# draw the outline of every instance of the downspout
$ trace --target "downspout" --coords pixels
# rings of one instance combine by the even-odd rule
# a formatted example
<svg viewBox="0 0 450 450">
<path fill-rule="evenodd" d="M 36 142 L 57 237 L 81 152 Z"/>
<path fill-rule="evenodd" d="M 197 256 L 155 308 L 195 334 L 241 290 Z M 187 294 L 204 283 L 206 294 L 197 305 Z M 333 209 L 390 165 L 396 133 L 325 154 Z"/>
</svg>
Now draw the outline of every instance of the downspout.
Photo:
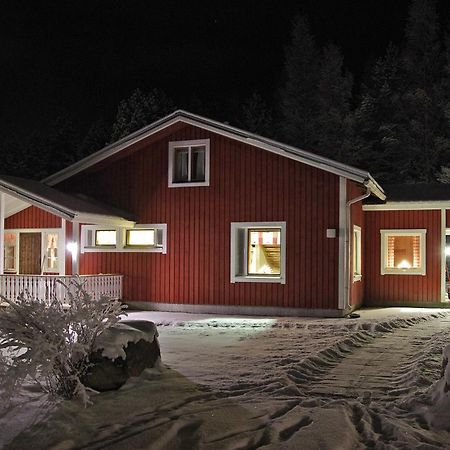
<svg viewBox="0 0 450 450">
<path fill-rule="evenodd" d="M 366 192 L 363 194 L 350 200 L 346 204 L 346 212 L 347 230 L 345 238 L 345 247 L 347 250 L 347 257 L 345 261 L 345 267 L 346 281 L 344 289 L 345 293 L 346 304 L 347 309 L 351 309 L 350 298 L 350 287 L 352 283 L 352 277 L 353 275 L 350 270 L 351 253 L 350 240 L 350 236 L 352 236 L 351 209 L 352 205 L 361 201 L 370 196 L 371 192 L 370 188 L 366 185 Z"/>
</svg>

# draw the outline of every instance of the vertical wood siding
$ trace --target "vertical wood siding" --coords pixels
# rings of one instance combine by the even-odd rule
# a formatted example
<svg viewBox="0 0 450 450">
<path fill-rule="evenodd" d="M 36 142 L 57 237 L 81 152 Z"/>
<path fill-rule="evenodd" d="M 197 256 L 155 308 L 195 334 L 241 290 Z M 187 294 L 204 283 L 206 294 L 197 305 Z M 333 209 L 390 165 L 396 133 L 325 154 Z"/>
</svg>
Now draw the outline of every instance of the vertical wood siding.
<svg viewBox="0 0 450 450">
<path fill-rule="evenodd" d="M 437 210 L 418 210 L 416 211 L 367 211 L 365 219 L 365 247 L 366 251 L 365 268 L 365 304 L 379 305 L 385 303 L 392 303 L 396 304 L 412 302 L 439 302 L 441 297 L 440 290 L 441 264 L 441 239 L 440 235 L 441 225 L 441 212 Z M 381 275 L 381 244 L 380 229 L 426 229 L 426 275 Z"/>
<path fill-rule="evenodd" d="M 349 279 L 350 285 L 350 304 L 354 306 L 363 304 L 364 294 L 365 272 L 365 267 L 364 260 L 365 256 L 364 239 L 365 230 L 364 229 L 364 213 L 362 209 L 362 202 L 357 202 L 351 206 L 350 219 L 351 226 L 350 229 L 351 233 L 349 237 L 350 249 L 350 273 L 351 275 Z M 353 281 L 353 225 L 358 225 L 361 229 L 361 270 L 362 276 L 361 280 Z M 354 182 L 348 180 L 347 185 L 347 199 L 350 200 L 362 195 L 366 192 L 366 189 Z"/>
<path fill-rule="evenodd" d="M 192 126 L 177 126 L 136 146 L 138 151 L 127 151 L 126 158 L 116 160 L 62 183 L 59 187 L 70 192 L 83 192 L 105 202 L 136 214 L 140 223 L 167 223 L 168 229 L 167 254 L 151 253 L 84 253 L 80 259 L 80 273 L 118 273 L 124 275 L 124 297 L 129 300 L 198 304 L 301 307 L 306 308 L 337 308 L 338 239 L 326 239 L 326 228 L 338 228 L 338 177 L 323 171 Z M 266 283 L 230 283 L 230 222 L 257 222 L 261 221 L 287 221 L 287 243 L 286 284 Z M 210 187 L 168 188 L 168 141 L 211 139 Z"/>
<path fill-rule="evenodd" d="M 38 208 L 34 206 L 30 206 L 24 210 L 5 219 L 5 229 L 30 228 L 61 228 L 61 220 L 59 217 Z"/>
</svg>

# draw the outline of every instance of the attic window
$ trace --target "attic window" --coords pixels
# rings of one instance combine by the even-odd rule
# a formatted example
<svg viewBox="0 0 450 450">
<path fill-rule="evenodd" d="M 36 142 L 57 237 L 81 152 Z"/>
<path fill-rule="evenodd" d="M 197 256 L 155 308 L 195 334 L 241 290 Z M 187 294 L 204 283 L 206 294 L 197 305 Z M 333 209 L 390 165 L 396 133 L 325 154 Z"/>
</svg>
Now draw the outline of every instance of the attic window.
<svg viewBox="0 0 450 450">
<path fill-rule="evenodd" d="M 205 140 L 181 141 L 173 142 L 169 142 L 169 174 L 168 172 L 169 187 L 184 187 L 209 186 L 209 139 Z"/>
</svg>

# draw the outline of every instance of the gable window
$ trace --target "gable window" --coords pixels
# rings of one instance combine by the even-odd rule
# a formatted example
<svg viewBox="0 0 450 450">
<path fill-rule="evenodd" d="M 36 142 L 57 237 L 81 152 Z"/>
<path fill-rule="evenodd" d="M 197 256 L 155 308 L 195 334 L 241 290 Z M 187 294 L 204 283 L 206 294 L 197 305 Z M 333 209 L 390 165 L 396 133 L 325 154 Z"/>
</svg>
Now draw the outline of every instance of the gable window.
<svg viewBox="0 0 450 450">
<path fill-rule="evenodd" d="M 412 230 L 406 229 L 404 230 L 380 230 L 381 236 L 381 275 L 389 274 L 426 275 L 426 229 L 420 229 Z"/>
<path fill-rule="evenodd" d="M 361 227 L 354 225 L 353 228 L 353 281 L 357 281 L 361 280 L 362 276 L 361 265 Z"/>
<path fill-rule="evenodd" d="M 272 282 L 285 283 L 286 237 L 286 229 L 285 222 L 249 223 L 236 222 L 231 224 L 231 282 Z"/>
<path fill-rule="evenodd" d="M 209 139 L 206 140 L 183 141 L 173 142 L 169 142 L 169 174 L 168 172 L 169 187 L 196 186 L 209 186 Z"/>
<path fill-rule="evenodd" d="M 90 252 L 153 252 L 166 253 L 167 247 L 167 224 L 138 224 L 133 228 L 129 228 L 105 229 L 104 227 L 93 225 L 82 225 L 81 230 L 81 253 Z"/>
</svg>

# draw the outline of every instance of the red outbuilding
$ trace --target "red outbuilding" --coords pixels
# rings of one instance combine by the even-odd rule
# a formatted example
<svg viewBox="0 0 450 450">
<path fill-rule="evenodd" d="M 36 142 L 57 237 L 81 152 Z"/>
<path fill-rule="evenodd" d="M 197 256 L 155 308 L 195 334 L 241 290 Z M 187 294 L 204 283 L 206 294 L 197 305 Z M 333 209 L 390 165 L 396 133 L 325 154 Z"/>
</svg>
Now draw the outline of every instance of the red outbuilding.
<svg viewBox="0 0 450 450">
<path fill-rule="evenodd" d="M 176 112 L 114 143 L 40 182 L 5 176 L 0 177 L 0 291 L 10 299 L 25 289 L 38 296 L 64 295 L 58 280 L 68 282 L 77 273 L 95 298 L 101 295 L 116 297 L 136 308 L 176 311 L 251 314 L 340 316 L 361 305 L 443 306 L 447 300 L 446 273 L 447 208 L 450 212 L 450 189 L 445 186 L 387 187 L 386 193 L 368 172 L 183 111 Z"/>
</svg>

